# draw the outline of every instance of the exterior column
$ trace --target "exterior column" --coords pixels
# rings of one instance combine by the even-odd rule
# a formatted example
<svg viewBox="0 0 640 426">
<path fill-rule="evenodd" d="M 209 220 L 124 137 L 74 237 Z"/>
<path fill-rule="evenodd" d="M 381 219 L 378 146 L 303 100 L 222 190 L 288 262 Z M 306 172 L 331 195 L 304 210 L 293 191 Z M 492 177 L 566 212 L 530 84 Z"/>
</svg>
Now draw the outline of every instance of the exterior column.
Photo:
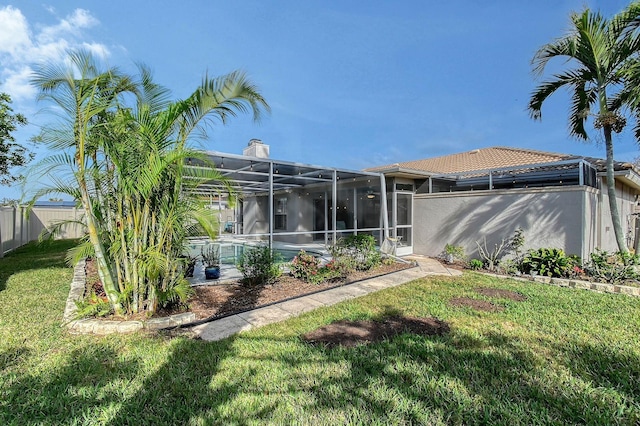
<svg viewBox="0 0 640 426">
<path fill-rule="evenodd" d="M 273 193 L 273 163 L 271 160 L 269 163 L 269 204 L 268 202 L 269 208 L 269 237 L 268 244 L 270 249 L 274 248 L 273 247 L 273 238 L 274 216 Z"/>
</svg>

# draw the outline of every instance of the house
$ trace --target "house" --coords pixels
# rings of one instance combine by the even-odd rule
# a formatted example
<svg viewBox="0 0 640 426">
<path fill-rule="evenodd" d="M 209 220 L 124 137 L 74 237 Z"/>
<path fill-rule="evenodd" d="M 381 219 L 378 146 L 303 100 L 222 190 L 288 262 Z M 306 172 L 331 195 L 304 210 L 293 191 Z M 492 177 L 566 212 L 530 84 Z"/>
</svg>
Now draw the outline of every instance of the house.
<svg viewBox="0 0 640 426">
<path fill-rule="evenodd" d="M 439 254 L 447 243 L 463 246 L 468 255 L 477 254 L 477 242 L 483 243 L 485 238 L 490 249 L 504 238 L 510 238 L 519 227 L 524 230 L 526 248 L 553 247 L 564 249 L 568 253 L 586 257 L 596 248 L 616 251 L 617 247 L 610 216 L 605 174 L 605 161 L 594 158 L 507 147 L 490 147 L 461 153 L 370 168 L 366 171 L 383 173 L 389 187 L 406 189 L 408 209 L 412 211 L 410 226 L 399 228 L 396 221 L 391 222 L 391 236 L 400 236 L 412 252 L 431 256 Z M 637 205 L 640 192 L 640 175 L 637 169 L 628 163 L 615 162 L 615 173 L 618 207 L 628 244 L 631 248 L 637 243 L 636 232 Z"/>
<path fill-rule="evenodd" d="M 387 165 L 358 171 L 280 161 L 269 158 L 269 147 L 258 140 L 252 140 L 241 155 L 207 152 L 217 169 L 237 184 L 241 199 L 231 211 L 220 206 L 222 235 L 226 230 L 230 237 L 284 244 L 327 244 L 343 236 L 354 234 L 372 234 L 380 244 L 389 237 L 397 246 L 397 255 L 414 253 L 435 256 L 442 252 L 446 244 L 462 245 L 469 256 L 477 255 L 477 241 L 490 247 L 513 234 L 519 227 L 524 230 L 525 248 L 554 247 L 585 257 L 597 247 L 609 250 L 617 249 L 609 211 L 605 180 L 604 161 L 594 158 L 509 147 L 491 147 L 450 155 Z M 636 207 L 640 193 L 640 174 L 631 164 L 618 162 L 614 165 L 619 210 L 629 246 L 636 244 Z M 211 187 L 202 189 L 211 196 L 218 188 L 213 182 Z M 219 195 L 212 203 L 222 203 Z"/>
</svg>

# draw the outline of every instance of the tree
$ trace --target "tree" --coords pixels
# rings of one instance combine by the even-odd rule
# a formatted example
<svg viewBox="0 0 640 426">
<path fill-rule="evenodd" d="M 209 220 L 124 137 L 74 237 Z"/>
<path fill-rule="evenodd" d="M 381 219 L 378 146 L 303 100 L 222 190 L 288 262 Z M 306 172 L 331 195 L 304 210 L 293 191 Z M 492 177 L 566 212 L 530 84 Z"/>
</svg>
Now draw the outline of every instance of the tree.
<svg viewBox="0 0 640 426">
<path fill-rule="evenodd" d="M 627 121 L 622 114 L 624 106 L 628 106 L 626 83 L 629 79 L 629 71 L 637 59 L 640 48 L 640 39 L 636 31 L 640 22 L 640 2 L 633 2 L 626 9 L 609 19 L 587 9 L 580 13 L 572 13 L 570 30 L 566 35 L 543 46 L 537 51 L 532 61 L 534 72 L 538 75 L 542 75 L 549 61 L 555 58 L 564 59 L 567 69 L 559 72 L 538 86 L 532 94 L 528 108 L 533 119 L 541 119 L 541 106 L 547 98 L 561 88 L 569 88 L 572 98 L 569 119 L 570 135 L 585 140 L 589 140 L 585 127 L 586 121 L 592 116 L 595 129 L 602 129 L 606 151 L 606 183 L 612 222 L 618 248 L 625 253 L 627 249 L 618 210 L 614 174 L 614 161 L 612 132 L 620 133 Z"/>
<path fill-rule="evenodd" d="M 94 254 L 107 296 L 116 313 L 154 312 L 158 305 L 184 298 L 189 288 L 183 274 L 185 261 L 182 257 L 187 237 L 196 231 L 214 237 L 217 229 L 215 213 L 207 209 L 195 190 L 203 183 L 225 179 L 215 170 L 205 154 L 190 147 L 191 135 L 214 117 L 223 123 L 240 112 L 252 112 L 256 121 L 269 106 L 242 73 L 235 72 L 215 79 L 206 78 L 193 94 L 185 100 L 170 101 L 168 90 L 154 83 L 148 69 L 141 67 L 139 76 L 127 76 L 114 69 L 102 71 L 88 52 L 71 53 L 68 69 L 47 64 L 36 71 L 33 81 L 43 97 L 52 101 L 64 111 L 66 121 L 63 125 L 44 129 L 40 138 L 51 146 L 63 150 L 61 154 L 51 156 L 39 165 L 47 174 L 67 166 L 77 186 L 62 177 L 54 178 L 54 183 L 38 192 L 36 198 L 48 193 L 68 193 L 83 202 L 89 239 L 69 254 L 72 259 Z M 188 159 L 197 163 L 189 166 Z"/>
<path fill-rule="evenodd" d="M 23 126 L 27 124 L 26 118 L 21 114 L 14 114 L 13 110 L 10 106 L 11 102 L 11 97 L 5 93 L 0 93 L 0 184 L 7 185 L 20 179 L 20 176 L 13 176 L 9 173 L 11 168 L 25 165 L 28 161 L 32 159 L 32 154 L 28 152 L 26 148 L 16 143 L 12 134 L 17 128 L 17 126 Z"/>
</svg>

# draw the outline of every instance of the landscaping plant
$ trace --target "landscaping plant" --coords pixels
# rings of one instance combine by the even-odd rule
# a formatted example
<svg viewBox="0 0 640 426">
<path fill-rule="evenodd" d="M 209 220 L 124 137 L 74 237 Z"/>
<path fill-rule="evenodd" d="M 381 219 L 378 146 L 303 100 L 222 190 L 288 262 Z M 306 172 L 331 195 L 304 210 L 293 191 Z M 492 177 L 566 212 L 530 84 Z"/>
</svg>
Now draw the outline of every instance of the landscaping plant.
<svg viewBox="0 0 640 426">
<path fill-rule="evenodd" d="M 520 251 L 524 243 L 524 231 L 518 227 L 511 238 L 502 238 L 500 243 L 495 243 L 493 248 L 489 249 L 487 245 L 486 237 L 483 238 L 483 242 L 477 241 L 478 253 L 483 261 L 483 265 L 490 271 L 495 271 L 503 258 L 512 252 L 515 252 L 515 267 L 517 268 L 520 262 Z"/>
<path fill-rule="evenodd" d="M 455 261 L 464 261 L 466 257 L 465 254 L 464 247 L 451 244 L 446 244 L 444 249 L 442 253 L 441 253 L 439 257 L 444 260 L 448 263 L 452 263 Z"/>
<path fill-rule="evenodd" d="M 334 259 L 321 266 L 319 259 L 311 254 L 301 250 L 293 259 L 289 266 L 291 275 L 306 282 L 317 284 L 345 277 L 347 272 L 345 269 L 340 267 L 339 262 Z"/>
<path fill-rule="evenodd" d="M 596 140 L 587 134 L 586 123 L 593 123 L 595 129 L 602 132 L 606 154 L 606 187 L 612 223 L 619 251 L 627 252 L 625 238 L 619 213 L 614 174 L 614 154 L 613 133 L 620 133 L 626 125 L 625 113 L 629 112 L 634 118 L 639 116 L 638 72 L 639 42 L 640 2 L 632 1 L 620 12 L 608 18 L 586 7 L 580 12 L 571 12 L 569 29 L 563 35 L 544 45 L 536 52 L 532 61 L 534 72 L 540 76 L 555 58 L 558 64 L 552 64 L 553 74 L 536 88 L 531 97 L 528 108 L 533 119 L 541 119 L 543 103 L 554 93 L 568 90 L 571 98 L 569 121 L 569 134 L 585 141 Z M 636 123 L 634 135 L 639 140 L 640 132 Z"/>
<path fill-rule="evenodd" d="M 592 278 L 597 281 L 602 281 L 613 284 L 620 284 L 626 280 L 635 279 L 639 277 L 637 270 L 638 265 L 640 265 L 640 256 L 626 252 L 620 252 L 610 253 L 604 250 L 596 249 L 590 256 L 590 260 L 584 267 L 584 271 Z"/>
<path fill-rule="evenodd" d="M 375 239 L 372 235 L 359 234 L 340 238 L 335 244 L 331 246 L 329 250 L 336 262 L 343 268 L 350 270 L 368 270 L 381 264 L 382 258 L 380 253 L 375 246 Z"/>
<path fill-rule="evenodd" d="M 281 258 L 280 254 L 274 251 L 266 245 L 251 247 L 245 248 L 236 266 L 243 276 L 242 283 L 248 286 L 266 285 L 274 283 L 281 275 L 282 271 L 280 266 Z"/>
<path fill-rule="evenodd" d="M 469 265 L 470 269 L 474 270 L 478 270 L 482 268 L 484 264 L 481 260 L 477 259 L 472 259 L 469 261 Z"/>
<path fill-rule="evenodd" d="M 65 193 L 80 201 L 83 208 L 87 231 L 86 241 L 68 255 L 71 262 L 88 255 L 95 256 L 99 276 L 112 309 L 117 314 L 145 312 L 152 315 L 160 304 L 184 298 L 188 288 L 183 257 L 187 237 L 194 234 L 215 237 L 218 229 L 216 215 L 197 192 L 201 185 L 216 182 L 232 194 L 231 184 L 214 168 L 206 153 L 191 147 L 195 133 L 201 134 L 209 120 L 216 119 L 223 123 L 240 112 L 251 112 L 256 120 L 269 106 L 242 73 L 236 72 L 214 79 L 205 77 L 199 87 L 186 99 L 171 102 L 169 91 L 153 82 L 150 71 L 142 66 L 138 75 L 125 75 L 115 68 L 103 69 L 88 52 L 71 52 L 65 67 L 49 64 L 36 68 L 32 82 L 42 98 L 57 107 L 57 119 L 52 126 L 44 126 L 38 139 L 60 154 L 43 159 L 38 168 L 53 184 L 43 188 L 34 195 L 33 200 L 52 193 Z"/>
<path fill-rule="evenodd" d="M 537 271 L 540 275 L 554 277 L 565 277 L 569 275 L 575 263 L 575 258 L 566 255 L 563 250 L 554 248 L 541 248 L 534 250 L 529 250 L 524 257 L 522 263 L 522 272 L 530 274 L 533 271 Z"/>
</svg>

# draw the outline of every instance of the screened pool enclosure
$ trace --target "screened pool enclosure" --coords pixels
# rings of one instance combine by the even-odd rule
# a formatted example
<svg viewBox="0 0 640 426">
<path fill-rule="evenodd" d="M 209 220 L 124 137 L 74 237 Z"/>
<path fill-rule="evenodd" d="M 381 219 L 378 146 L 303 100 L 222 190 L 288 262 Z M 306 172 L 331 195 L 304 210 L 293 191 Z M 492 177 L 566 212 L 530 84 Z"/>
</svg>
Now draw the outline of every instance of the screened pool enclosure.
<svg viewBox="0 0 640 426">
<path fill-rule="evenodd" d="M 283 244 L 301 246 L 327 245 L 341 237 L 354 234 L 366 234 L 374 236 L 378 244 L 390 235 L 387 214 L 387 190 L 383 173 L 364 172 L 317 166 L 250 156 L 213 152 L 207 152 L 217 170 L 232 182 L 238 193 L 238 199 L 234 206 L 229 203 L 220 184 L 213 182 L 200 187 L 199 194 L 208 198 L 210 206 L 219 213 L 221 239 L 263 242 L 271 246 Z"/>
</svg>

